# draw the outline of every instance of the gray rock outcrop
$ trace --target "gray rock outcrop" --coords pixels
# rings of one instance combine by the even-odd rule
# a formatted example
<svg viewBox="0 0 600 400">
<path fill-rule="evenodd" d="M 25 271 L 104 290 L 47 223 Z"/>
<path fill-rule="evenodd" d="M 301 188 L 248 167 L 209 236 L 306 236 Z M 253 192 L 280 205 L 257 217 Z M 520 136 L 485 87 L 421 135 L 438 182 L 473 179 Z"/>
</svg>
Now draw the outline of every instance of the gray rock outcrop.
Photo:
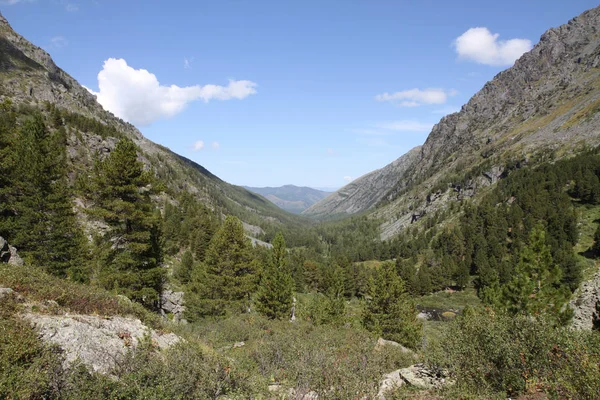
<svg viewBox="0 0 600 400">
<path fill-rule="evenodd" d="M 38 329 L 42 340 L 59 346 L 64 351 L 66 367 L 78 361 L 93 371 L 106 374 L 110 371 L 129 349 L 134 348 L 145 338 L 149 338 L 158 349 L 165 349 L 181 341 L 179 337 L 172 333 L 162 334 L 145 326 L 139 319 L 118 316 L 107 318 L 88 315 L 45 315 L 28 313 L 22 316 Z"/>
<path fill-rule="evenodd" d="M 163 314 L 171 314 L 173 317 L 173 321 L 185 323 L 184 314 L 185 311 L 184 292 L 175 292 L 166 288 L 161 295 L 161 310 Z"/>
<path fill-rule="evenodd" d="M 571 325 L 574 329 L 583 330 L 591 330 L 594 326 L 594 319 L 600 318 L 596 307 L 600 299 L 600 272 L 597 272 L 592 279 L 583 283 L 576 293 L 575 297 L 570 301 L 569 306 L 573 309 L 574 314 Z"/>
<path fill-rule="evenodd" d="M 422 364 L 416 364 L 406 368 L 400 369 L 392 372 L 385 375 L 380 383 L 377 399 L 385 400 L 387 394 L 404 385 L 408 385 L 420 389 L 438 389 L 453 384 L 453 381 L 449 379 L 446 371 L 434 371 L 426 367 Z"/>
<path fill-rule="evenodd" d="M 8 263 L 10 265 L 15 265 L 20 266 L 24 263 L 20 256 L 19 256 L 15 247 L 9 245 L 9 243 L 2 237 L 0 237 L 0 262 Z"/>
</svg>

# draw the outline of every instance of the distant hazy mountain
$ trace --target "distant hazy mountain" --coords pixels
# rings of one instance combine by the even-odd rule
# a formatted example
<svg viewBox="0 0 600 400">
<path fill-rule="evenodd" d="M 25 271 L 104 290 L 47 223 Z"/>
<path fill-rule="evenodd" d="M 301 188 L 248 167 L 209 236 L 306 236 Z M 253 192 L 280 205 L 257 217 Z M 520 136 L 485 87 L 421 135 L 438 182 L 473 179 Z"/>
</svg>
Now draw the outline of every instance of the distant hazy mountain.
<svg viewBox="0 0 600 400">
<path fill-rule="evenodd" d="M 262 188 L 250 187 L 244 187 L 248 190 L 261 195 L 269 200 L 282 209 L 292 213 L 299 214 L 303 211 L 319 201 L 327 197 L 332 192 L 328 192 L 307 187 L 300 187 L 292 185 L 286 185 L 281 187 L 266 187 Z"/>
</svg>

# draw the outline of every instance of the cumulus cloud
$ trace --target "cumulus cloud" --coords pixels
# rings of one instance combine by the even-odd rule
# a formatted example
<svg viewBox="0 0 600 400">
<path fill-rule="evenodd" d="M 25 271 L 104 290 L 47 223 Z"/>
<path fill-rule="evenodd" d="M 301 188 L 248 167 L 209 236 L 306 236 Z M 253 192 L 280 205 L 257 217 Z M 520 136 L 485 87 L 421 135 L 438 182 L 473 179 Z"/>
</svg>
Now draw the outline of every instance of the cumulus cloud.
<svg viewBox="0 0 600 400">
<path fill-rule="evenodd" d="M 216 141 L 215 141 L 213 142 L 212 143 L 212 148 L 216 150 L 220 148 L 220 143 Z"/>
<path fill-rule="evenodd" d="M 426 104 L 443 104 L 447 101 L 448 97 L 456 94 L 456 90 L 446 90 L 437 88 L 421 89 L 416 88 L 414 89 L 406 90 L 393 93 L 387 93 L 380 94 L 375 97 L 376 100 L 382 102 L 387 101 L 396 103 L 400 106 L 405 107 L 415 107 Z"/>
<path fill-rule="evenodd" d="M 104 62 L 103 68 L 98 75 L 99 92 L 92 92 L 103 107 L 117 116 L 135 124 L 146 125 L 162 118 L 170 118 L 184 110 L 188 103 L 198 100 L 204 101 L 217 100 L 242 99 L 256 93 L 256 83 L 246 80 L 230 80 L 227 86 L 212 85 L 180 87 L 175 85 L 166 86 L 160 84 L 156 76 L 145 69 L 135 69 L 129 66 L 125 60 L 110 58 Z"/>
<path fill-rule="evenodd" d="M 485 27 L 470 28 L 454 41 L 454 46 L 460 59 L 464 59 L 474 61 L 480 64 L 495 66 L 510 66 L 524 53 L 528 51 L 532 48 L 532 42 L 527 39 L 521 39 L 499 40 L 499 34 L 493 34 Z"/>
<path fill-rule="evenodd" d="M 77 12 L 79 9 L 79 5 L 74 3 L 68 3 L 65 5 L 65 9 L 69 12 Z"/>
<path fill-rule="evenodd" d="M 402 120 L 400 121 L 396 121 L 385 123 L 380 124 L 375 127 L 389 131 L 406 132 L 430 132 L 434 124 L 432 123 L 425 123 L 416 121 L 408 120 Z"/>
<path fill-rule="evenodd" d="M 350 182 L 354 180 L 353 179 L 351 176 L 344 176 L 343 178 L 346 182 Z"/>
<path fill-rule="evenodd" d="M 18 3 L 26 3 L 34 1 L 32 0 L 0 0 L 0 5 L 14 5 Z"/>
<path fill-rule="evenodd" d="M 195 142 L 192 147 L 193 149 L 193 151 L 197 151 L 201 150 L 205 147 L 205 143 L 201 140 L 199 140 Z"/>
<path fill-rule="evenodd" d="M 191 64 L 193 60 L 194 59 L 189 59 L 186 57 L 184 57 L 184 69 L 188 69 L 191 68 Z"/>
</svg>

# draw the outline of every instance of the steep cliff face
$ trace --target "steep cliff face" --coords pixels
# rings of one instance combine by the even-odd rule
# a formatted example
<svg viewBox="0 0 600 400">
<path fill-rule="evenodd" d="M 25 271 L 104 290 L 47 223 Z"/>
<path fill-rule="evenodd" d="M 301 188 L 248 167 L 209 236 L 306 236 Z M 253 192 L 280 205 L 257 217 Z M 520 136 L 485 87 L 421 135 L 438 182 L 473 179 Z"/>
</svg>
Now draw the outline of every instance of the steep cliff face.
<svg viewBox="0 0 600 400">
<path fill-rule="evenodd" d="M 416 147 L 398 159 L 379 170 L 374 171 L 359 178 L 304 211 L 303 214 L 316 217 L 325 217 L 340 214 L 353 214 L 362 212 L 370 209 L 386 197 L 391 187 L 396 186 L 403 175 L 413 164 L 418 158 L 420 151 L 420 147 Z"/>
<path fill-rule="evenodd" d="M 422 147 L 407 154 L 403 168 L 393 169 L 393 163 L 354 182 L 307 210 L 306 214 L 326 217 L 338 213 L 354 213 L 377 208 L 373 215 L 384 220 L 382 238 L 390 238 L 428 212 L 445 207 L 451 201 L 473 196 L 483 188 L 496 183 L 509 163 L 521 164 L 563 157 L 600 142 L 600 7 L 585 12 L 562 26 L 548 30 L 533 49 L 521 57 L 514 66 L 500 73 L 468 101 L 459 112 L 444 117 L 435 125 Z M 369 186 L 373 182 L 384 182 L 388 189 L 385 193 Z M 372 196 L 352 196 L 353 193 L 377 193 Z"/>
<path fill-rule="evenodd" d="M 192 193 L 210 207 L 222 212 L 237 215 L 254 225 L 296 222 L 290 220 L 290 216 L 265 199 L 238 187 L 226 183 L 201 166 L 145 138 L 138 129 L 103 109 L 90 92 L 64 71 L 57 66 L 47 52 L 31 43 L 14 31 L 5 18 L 0 15 L 0 100 L 9 99 L 15 104 L 45 110 L 45 103 L 50 103 L 68 112 L 95 120 L 105 127 L 107 134 L 99 135 L 91 130 L 69 129 L 68 152 L 72 171 L 81 171 L 90 167 L 93 157 L 96 153 L 110 153 L 121 136 L 130 137 L 140 148 L 140 158 L 148 168 L 152 170 L 174 191 L 186 191 Z"/>
</svg>

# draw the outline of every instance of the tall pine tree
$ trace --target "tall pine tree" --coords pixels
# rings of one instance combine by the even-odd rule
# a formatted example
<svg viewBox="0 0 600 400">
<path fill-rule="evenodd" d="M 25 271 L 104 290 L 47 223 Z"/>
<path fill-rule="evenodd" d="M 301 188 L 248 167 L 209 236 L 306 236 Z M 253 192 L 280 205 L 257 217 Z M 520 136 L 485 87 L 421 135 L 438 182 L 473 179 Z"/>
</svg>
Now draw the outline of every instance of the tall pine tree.
<svg viewBox="0 0 600 400">
<path fill-rule="evenodd" d="M 129 139 L 121 139 L 107 158 L 97 163 L 93 180 L 95 207 L 90 213 L 103 219 L 110 228 L 104 239 L 111 243 L 111 248 L 106 256 L 105 265 L 100 271 L 98 279 L 101 284 L 108 289 L 115 290 L 149 307 L 155 306 L 162 288 L 164 272 L 160 265 L 162 258 L 160 244 L 159 218 L 156 214 L 150 198 L 152 191 L 152 177 L 143 168 L 143 164 L 137 160 L 137 146 Z"/>
<path fill-rule="evenodd" d="M 31 263 L 44 268 L 49 272 L 65 278 L 72 269 L 77 267 L 81 259 L 82 241 L 83 236 L 76 222 L 71 201 L 71 190 L 68 185 L 67 176 L 66 141 L 66 131 L 62 127 L 52 134 L 46 127 L 42 115 L 38 113 L 27 119 L 20 129 L 14 143 L 14 168 L 11 185 L 3 188 L 3 195 L 9 197 L 11 210 L 2 210 L 8 217 L 4 220 L 2 231 L 6 232 L 9 239 Z"/>
<path fill-rule="evenodd" d="M 394 263 L 385 262 L 371 282 L 371 300 L 367 302 L 363 315 L 363 325 L 366 329 L 379 335 L 386 339 L 392 340 L 409 347 L 415 348 L 421 339 L 422 329 L 422 323 L 416 318 L 417 310 L 405 290 L 404 283 L 397 274 Z"/>
<path fill-rule="evenodd" d="M 287 252 L 284 238 L 281 233 L 277 233 L 272 243 L 273 247 L 270 255 L 270 259 L 265 269 L 263 270 L 262 277 L 256 301 L 256 307 L 259 312 L 271 319 L 286 319 L 290 317 L 293 300 L 293 296 L 294 282 L 288 268 L 287 261 Z"/>
<path fill-rule="evenodd" d="M 230 312 L 244 312 L 250 305 L 250 297 L 256 286 L 256 265 L 252 258 L 250 241 L 245 235 L 242 223 L 238 218 L 229 215 L 213 237 L 207 250 L 203 266 L 192 273 L 192 281 L 189 286 L 188 319 L 193 321 L 200 317 L 209 316 L 223 316 Z"/>
</svg>

